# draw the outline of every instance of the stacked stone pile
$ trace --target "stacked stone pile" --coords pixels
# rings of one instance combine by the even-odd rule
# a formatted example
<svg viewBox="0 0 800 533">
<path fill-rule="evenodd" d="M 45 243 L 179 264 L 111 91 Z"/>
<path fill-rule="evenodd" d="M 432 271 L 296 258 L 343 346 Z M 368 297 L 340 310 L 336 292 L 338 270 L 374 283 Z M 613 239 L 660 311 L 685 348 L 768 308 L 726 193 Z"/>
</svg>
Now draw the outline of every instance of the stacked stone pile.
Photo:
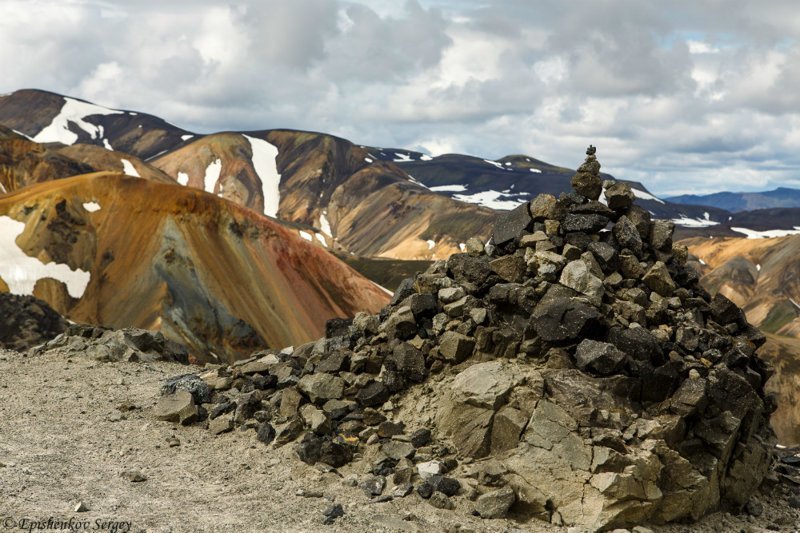
<svg viewBox="0 0 800 533">
<path fill-rule="evenodd" d="M 593 148 L 572 180 L 574 191 L 557 197 L 544 194 L 500 217 L 488 244 L 472 239 L 466 250 L 401 283 L 390 305 L 375 316 L 365 314 L 329 323 L 327 338 L 293 349 L 264 351 L 228 367 L 211 367 L 199 376 L 183 376 L 167 386 L 158 408 L 161 418 L 187 423 L 202 421 L 217 435 L 238 427 L 252 428 L 261 441 L 273 447 L 293 443 L 301 461 L 340 469 L 352 461 L 369 461 L 370 476 L 360 483 L 373 502 L 400 497 L 420 497 L 439 508 L 466 507 L 487 519 L 510 515 L 595 529 L 692 519 L 719 508 L 740 510 L 760 484 L 770 465 L 768 415 L 775 407 L 763 393 L 768 370 L 755 353 L 765 338 L 747 322 L 741 310 L 723 296 L 710 297 L 697 283 L 697 274 L 686 266 L 687 249 L 672 243 L 673 226 L 634 204 L 634 192 L 625 183 L 601 182 Z"/>
</svg>

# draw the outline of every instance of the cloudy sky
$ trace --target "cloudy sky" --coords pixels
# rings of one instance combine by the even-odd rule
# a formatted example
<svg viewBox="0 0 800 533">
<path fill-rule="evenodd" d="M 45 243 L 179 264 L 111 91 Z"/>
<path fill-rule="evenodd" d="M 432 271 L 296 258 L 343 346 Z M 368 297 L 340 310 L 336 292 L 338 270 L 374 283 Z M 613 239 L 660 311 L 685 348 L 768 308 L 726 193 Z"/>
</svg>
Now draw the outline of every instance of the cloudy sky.
<svg viewBox="0 0 800 533">
<path fill-rule="evenodd" d="M 0 94 L 25 87 L 46 89 L 108 105 L 152 113 L 182 127 L 199 132 L 287 127 L 335 133 L 361 144 L 419 149 L 434 154 L 457 152 L 493 158 L 520 152 L 560 165 L 577 167 L 588 143 L 596 144 L 604 170 L 623 178 L 639 180 L 658 194 L 727 190 L 758 190 L 783 185 L 800 187 L 800 4 L 795 0 L 672 0 L 665 2 L 634 0 L 257 0 L 224 3 L 201 0 L 1 0 L 0 13 Z"/>
</svg>

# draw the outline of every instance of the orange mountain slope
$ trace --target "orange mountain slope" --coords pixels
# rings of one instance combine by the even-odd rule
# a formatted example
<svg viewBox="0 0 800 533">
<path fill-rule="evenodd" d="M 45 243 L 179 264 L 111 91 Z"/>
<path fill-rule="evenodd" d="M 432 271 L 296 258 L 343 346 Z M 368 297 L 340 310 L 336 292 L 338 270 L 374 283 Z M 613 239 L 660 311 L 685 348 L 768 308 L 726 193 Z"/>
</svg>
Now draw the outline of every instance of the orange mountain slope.
<svg viewBox="0 0 800 533">
<path fill-rule="evenodd" d="M 388 301 L 388 294 L 330 254 L 298 237 L 297 233 L 268 218 L 202 191 L 104 172 L 38 184 L 0 197 L 0 222 L 5 216 L 26 225 L 15 242 L 27 255 L 48 262 L 62 263 L 90 273 L 88 284 L 66 314 L 72 320 L 114 326 L 133 326 L 163 331 L 168 337 L 188 345 L 202 358 L 234 359 L 262 346 L 281 347 L 315 339 L 322 335 L 327 318 L 352 315 L 361 310 L 375 312 Z"/>
</svg>

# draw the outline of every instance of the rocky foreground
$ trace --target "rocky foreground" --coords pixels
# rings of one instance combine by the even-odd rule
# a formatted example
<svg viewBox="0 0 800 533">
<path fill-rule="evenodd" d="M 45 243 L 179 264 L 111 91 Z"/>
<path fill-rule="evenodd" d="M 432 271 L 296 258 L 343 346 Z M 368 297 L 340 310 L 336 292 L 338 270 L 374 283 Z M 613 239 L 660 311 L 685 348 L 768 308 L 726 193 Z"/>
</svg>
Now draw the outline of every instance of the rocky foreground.
<svg viewBox="0 0 800 533">
<path fill-rule="evenodd" d="M 460 502 L 483 519 L 507 517 L 592 530 L 694 520 L 718 509 L 739 512 L 746 507 L 769 471 L 774 437 L 767 422 L 775 402 L 763 393 L 770 371 L 754 353 L 765 339 L 734 304 L 722 296 L 712 297 L 698 285 L 696 271 L 686 266 L 687 248 L 673 245 L 671 222 L 650 219 L 650 213 L 634 204 L 634 194 L 626 184 L 600 181 L 597 158 L 590 153 L 572 180 L 575 192 L 559 196 L 542 195 L 500 218 L 488 246 L 472 239 L 466 249 L 400 285 L 391 304 L 378 315 L 359 314 L 351 321 L 330 321 L 326 338 L 294 349 L 262 352 L 228 367 L 211 367 L 198 375 L 180 376 L 166 383 L 155 416 L 180 424 L 202 423 L 214 434 L 251 428 L 259 441 L 276 450 L 290 444 L 301 461 L 334 470 L 354 462 L 369 475 L 359 485 L 375 504 L 403 498 L 421 499 L 437 509 L 455 509 Z"/>
<path fill-rule="evenodd" d="M 158 336 L 135 330 L 113 331 L 76 326 L 23 356 L 14 352 L 0 359 L 0 387 L 11 392 L 0 417 L 0 459 L 12 475 L 0 477 L 14 513 L 89 513 L 130 517 L 137 527 L 175 531 L 262 530 L 312 531 L 324 524 L 335 530 L 550 531 L 645 530 L 681 531 L 792 530 L 800 519 L 798 493 L 800 457 L 789 450 L 776 450 L 767 419 L 775 404 L 763 391 L 770 371 L 755 353 L 764 339 L 730 300 L 707 295 L 686 263 L 687 249 L 671 244 L 672 226 L 633 204 L 634 194 L 625 184 L 600 182 L 597 159 L 591 153 L 572 181 L 576 191 L 557 198 L 545 194 L 501 218 L 488 245 L 470 240 L 466 253 L 455 255 L 400 285 L 391 304 L 378 314 L 328 322 L 326 338 L 303 346 L 261 352 L 229 366 L 190 367 L 173 361 L 185 361 L 187 352 Z M 38 401 L 30 406 L 31 382 L 37 383 Z"/>
</svg>

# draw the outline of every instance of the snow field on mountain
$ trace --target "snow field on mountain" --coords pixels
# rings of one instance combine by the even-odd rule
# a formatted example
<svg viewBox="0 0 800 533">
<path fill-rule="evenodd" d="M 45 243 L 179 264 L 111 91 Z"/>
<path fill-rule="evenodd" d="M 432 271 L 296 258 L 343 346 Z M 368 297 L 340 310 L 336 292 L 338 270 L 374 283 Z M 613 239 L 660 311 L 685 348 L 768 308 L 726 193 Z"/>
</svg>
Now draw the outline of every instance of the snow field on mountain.
<svg viewBox="0 0 800 533">
<path fill-rule="evenodd" d="M 15 240 L 25 230 L 25 224 L 6 216 L 0 216 L 0 276 L 8 285 L 11 293 L 21 295 L 32 295 L 34 286 L 37 280 L 48 277 L 64 282 L 70 295 L 79 299 L 83 294 L 90 279 L 90 273 L 79 269 L 73 271 L 68 265 L 52 263 L 45 264 L 33 257 L 26 255 L 17 245 Z"/>
<path fill-rule="evenodd" d="M 222 165 L 221 159 L 217 158 L 216 160 L 209 164 L 205 171 L 204 180 L 204 190 L 209 193 L 213 194 L 215 187 L 220 176 Z"/>
<path fill-rule="evenodd" d="M 280 199 L 280 193 L 279 188 L 281 176 L 278 172 L 277 165 L 278 148 L 265 140 L 243 135 L 249 141 L 252 151 L 252 162 L 255 170 L 262 184 L 262 192 L 264 200 L 264 214 L 273 217 L 277 217 Z"/>
<path fill-rule="evenodd" d="M 104 115 L 121 114 L 122 111 L 111 109 L 66 97 L 64 97 L 65 103 L 58 115 L 54 117 L 50 125 L 41 130 L 33 139 L 36 142 L 44 143 L 51 142 L 57 142 L 68 145 L 74 144 L 78 139 L 78 135 L 69 129 L 70 123 L 74 124 L 87 133 L 94 139 L 102 137 L 102 128 L 85 121 L 88 116 L 97 115 Z"/>
</svg>

